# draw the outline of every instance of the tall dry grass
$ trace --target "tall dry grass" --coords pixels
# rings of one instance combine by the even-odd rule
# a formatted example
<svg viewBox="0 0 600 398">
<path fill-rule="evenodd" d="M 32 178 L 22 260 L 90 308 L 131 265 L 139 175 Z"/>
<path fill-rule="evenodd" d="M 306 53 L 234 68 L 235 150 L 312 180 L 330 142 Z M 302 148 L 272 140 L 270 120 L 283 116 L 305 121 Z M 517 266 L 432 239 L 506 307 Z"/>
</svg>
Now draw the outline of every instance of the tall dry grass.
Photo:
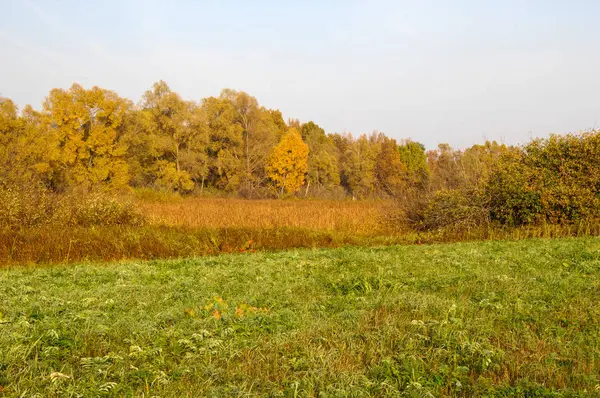
<svg viewBox="0 0 600 398">
<path fill-rule="evenodd" d="M 338 247 L 344 245 L 366 245 L 399 243 L 400 236 L 388 228 L 383 221 L 387 202 L 368 201 L 362 202 L 312 200 L 308 201 L 293 200 L 289 201 L 261 200 L 183 198 L 175 195 L 157 197 L 135 197 L 135 207 L 131 207 L 131 199 L 56 197 L 48 199 L 48 203 L 60 202 L 61 213 L 52 208 L 45 213 L 48 222 L 23 223 L 27 211 L 18 211 L 13 223 L 0 223 L 0 265 L 61 263 L 84 261 L 108 261 L 124 259 L 153 259 L 260 250 L 274 250 L 304 247 Z M 38 202 L 28 197 L 19 197 L 17 209 L 35 207 Z"/>
<path fill-rule="evenodd" d="M 459 225 L 432 231 L 401 230 L 389 207 L 394 204 L 385 201 L 261 200 L 183 198 L 176 196 L 167 196 L 158 199 L 136 197 L 134 208 L 131 202 L 106 198 L 44 198 L 51 204 L 60 199 L 61 207 L 45 206 L 41 216 L 32 217 L 28 209 L 41 208 L 39 198 L 26 195 L 0 206 L 0 218 L 0 265 L 23 264 L 43 264 L 88 261 L 109 261 L 125 259 L 154 259 L 261 250 L 280 250 L 304 247 L 338 247 L 346 245 L 367 246 L 397 244 L 414 244 L 476 240 L 518 239 L 600 235 L 600 222 L 580 223 L 576 225 L 544 225 L 515 228 L 501 228 L 491 225 L 468 227 Z"/>
<path fill-rule="evenodd" d="M 215 199 L 197 198 L 180 198 L 169 202 L 139 200 L 138 206 L 150 224 L 191 228 L 249 228 L 262 229 L 295 228 L 319 231 L 339 231 L 361 235 L 370 235 L 389 232 L 384 222 L 385 208 L 392 203 L 384 201 L 344 201 L 322 200 L 293 200 L 287 201 L 269 200 Z"/>
</svg>

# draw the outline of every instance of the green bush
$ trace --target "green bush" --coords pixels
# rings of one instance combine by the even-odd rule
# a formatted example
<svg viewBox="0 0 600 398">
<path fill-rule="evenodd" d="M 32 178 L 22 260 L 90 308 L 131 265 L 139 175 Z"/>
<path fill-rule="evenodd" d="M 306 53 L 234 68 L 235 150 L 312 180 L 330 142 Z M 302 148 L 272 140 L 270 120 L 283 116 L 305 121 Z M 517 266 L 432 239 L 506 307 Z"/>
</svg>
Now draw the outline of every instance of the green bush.
<svg viewBox="0 0 600 398">
<path fill-rule="evenodd" d="M 510 226 L 543 222 L 554 223 L 570 223 L 600 218 L 600 132 L 590 132 L 585 134 L 553 135 L 546 139 L 533 140 L 521 149 L 516 149 L 502 156 L 492 174 L 486 189 L 490 202 L 491 219 Z"/>
<path fill-rule="evenodd" d="M 525 153 L 518 148 L 501 157 L 497 165 L 493 171 L 486 187 L 486 195 L 489 199 L 490 218 L 504 225 L 517 226 L 533 223 L 541 217 L 542 210 L 541 197 L 536 181 L 535 171 L 525 163 Z"/>
</svg>

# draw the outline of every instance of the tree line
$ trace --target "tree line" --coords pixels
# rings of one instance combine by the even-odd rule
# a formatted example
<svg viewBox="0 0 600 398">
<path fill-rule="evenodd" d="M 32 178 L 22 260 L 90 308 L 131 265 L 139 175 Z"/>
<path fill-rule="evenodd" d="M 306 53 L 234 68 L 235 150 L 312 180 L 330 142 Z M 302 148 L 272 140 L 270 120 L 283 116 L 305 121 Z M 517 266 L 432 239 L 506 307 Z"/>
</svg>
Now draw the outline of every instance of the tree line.
<svg viewBox="0 0 600 398">
<path fill-rule="evenodd" d="M 262 107 L 255 98 L 246 93 L 226 89 L 217 97 L 207 97 L 198 102 L 184 100 L 164 82 L 160 81 L 144 94 L 139 105 L 120 97 L 116 93 L 96 87 L 86 89 L 76 83 L 69 89 L 53 89 L 46 98 L 40 112 L 27 105 L 20 113 L 10 99 L 0 99 L 0 136 L 2 140 L 1 169 L 4 180 L 40 181 L 52 191 L 63 192 L 72 189 L 122 189 L 128 187 L 141 187 L 184 193 L 225 192 L 250 197 L 283 196 L 297 194 L 303 196 L 334 196 L 349 195 L 359 198 L 387 195 L 404 179 L 427 174 L 425 150 L 422 145 L 408 141 L 400 144 L 381 133 L 374 133 L 356 138 L 349 134 L 328 134 L 314 122 L 301 123 L 297 120 L 284 121 L 280 111 Z"/>
<path fill-rule="evenodd" d="M 140 188 L 204 195 L 238 195 L 250 198 L 297 196 L 310 197 L 396 198 L 404 221 L 415 227 L 431 229 L 451 225 L 469 226 L 492 222 L 510 225 L 520 225 L 542 221 L 569 222 L 597 217 L 600 206 L 600 139 L 597 132 L 551 136 L 517 147 L 489 141 L 460 151 L 442 143 L 434 150 L 427 151 L 422 144 L 408 139 L 399 142 L 379 132 L 355 136 L 337 133 L 328 134 L 313 121 L 284 120 L 280 111 L 261 107 L 256 99 L 245 92 L 226 89 L 217 97 L 208 97 L 197 102 L 185 100 L 161 80 L 144 94 L 138 104 L 99 87 L 87 89 L 77 84 L 68 89 L 52 89 L 39 112 L 26 105 L 20 112 L 10 99 L 0 97 L 0 185 L 11 186 L 38 184 L 51 192 L 60 193 L 76 190 L 93 191 L 115 191 Z"/>
</svg>

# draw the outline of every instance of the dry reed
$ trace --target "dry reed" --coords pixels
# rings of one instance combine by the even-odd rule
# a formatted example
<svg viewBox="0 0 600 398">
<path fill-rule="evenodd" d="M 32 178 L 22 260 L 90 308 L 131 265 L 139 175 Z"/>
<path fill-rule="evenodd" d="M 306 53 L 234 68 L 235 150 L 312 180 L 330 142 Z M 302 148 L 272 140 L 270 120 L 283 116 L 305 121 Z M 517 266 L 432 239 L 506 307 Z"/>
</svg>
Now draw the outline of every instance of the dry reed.
<svg viewBox="0 0 600 398">
<path fill-rule="evenodd" d="M 215 199 L 187 198 L 166 203 L 160 202 L 139 201 L 138 205 L 150 224 L 194 228 L 255 228 L 262 229 L 285 228 L 297 228 L 321 231 L 341 231 L 361 235 L 371 235 L 385 232 L 382 221 L 384 210 L 390 203 L 383 201 L 344 201 L 322 200 L 291 200 L 287 201 L 269 200 Z"/>
</svg>

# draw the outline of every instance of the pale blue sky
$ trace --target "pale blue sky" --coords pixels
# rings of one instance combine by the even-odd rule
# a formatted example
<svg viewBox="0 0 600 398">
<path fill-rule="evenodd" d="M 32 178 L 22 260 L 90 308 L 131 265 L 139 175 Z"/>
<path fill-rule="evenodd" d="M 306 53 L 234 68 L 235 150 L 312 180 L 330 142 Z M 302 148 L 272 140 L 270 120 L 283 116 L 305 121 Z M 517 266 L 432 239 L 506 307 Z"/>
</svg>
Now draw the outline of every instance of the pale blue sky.
<svg viewBox="0 0 600 398">
<path fill-rule="evenodd" d="M 0 0 L 0 94 L 13 98 L 20 106 L 30 103 L 38 109 L 51 87 L 67 88 L 75 81 L 87 87 L 97 85 L 114 91 L 137 102 L 152 83 L 162 78 L 186 99 L 198 100 L 229 88 L 247 91 L 267 107 L 280 109 L 286 117 L 313 120 L 330 132 L 369 132 L 375 129 L 395 138 L 413 138 L 431 148 L 443 141 L 462 148 L 491 138 L 511 144 L 525 142 L 532 136 L 600 128 L 600 0 L 548 0 L 278 1 L 136 1 Z"/>
</svg>

